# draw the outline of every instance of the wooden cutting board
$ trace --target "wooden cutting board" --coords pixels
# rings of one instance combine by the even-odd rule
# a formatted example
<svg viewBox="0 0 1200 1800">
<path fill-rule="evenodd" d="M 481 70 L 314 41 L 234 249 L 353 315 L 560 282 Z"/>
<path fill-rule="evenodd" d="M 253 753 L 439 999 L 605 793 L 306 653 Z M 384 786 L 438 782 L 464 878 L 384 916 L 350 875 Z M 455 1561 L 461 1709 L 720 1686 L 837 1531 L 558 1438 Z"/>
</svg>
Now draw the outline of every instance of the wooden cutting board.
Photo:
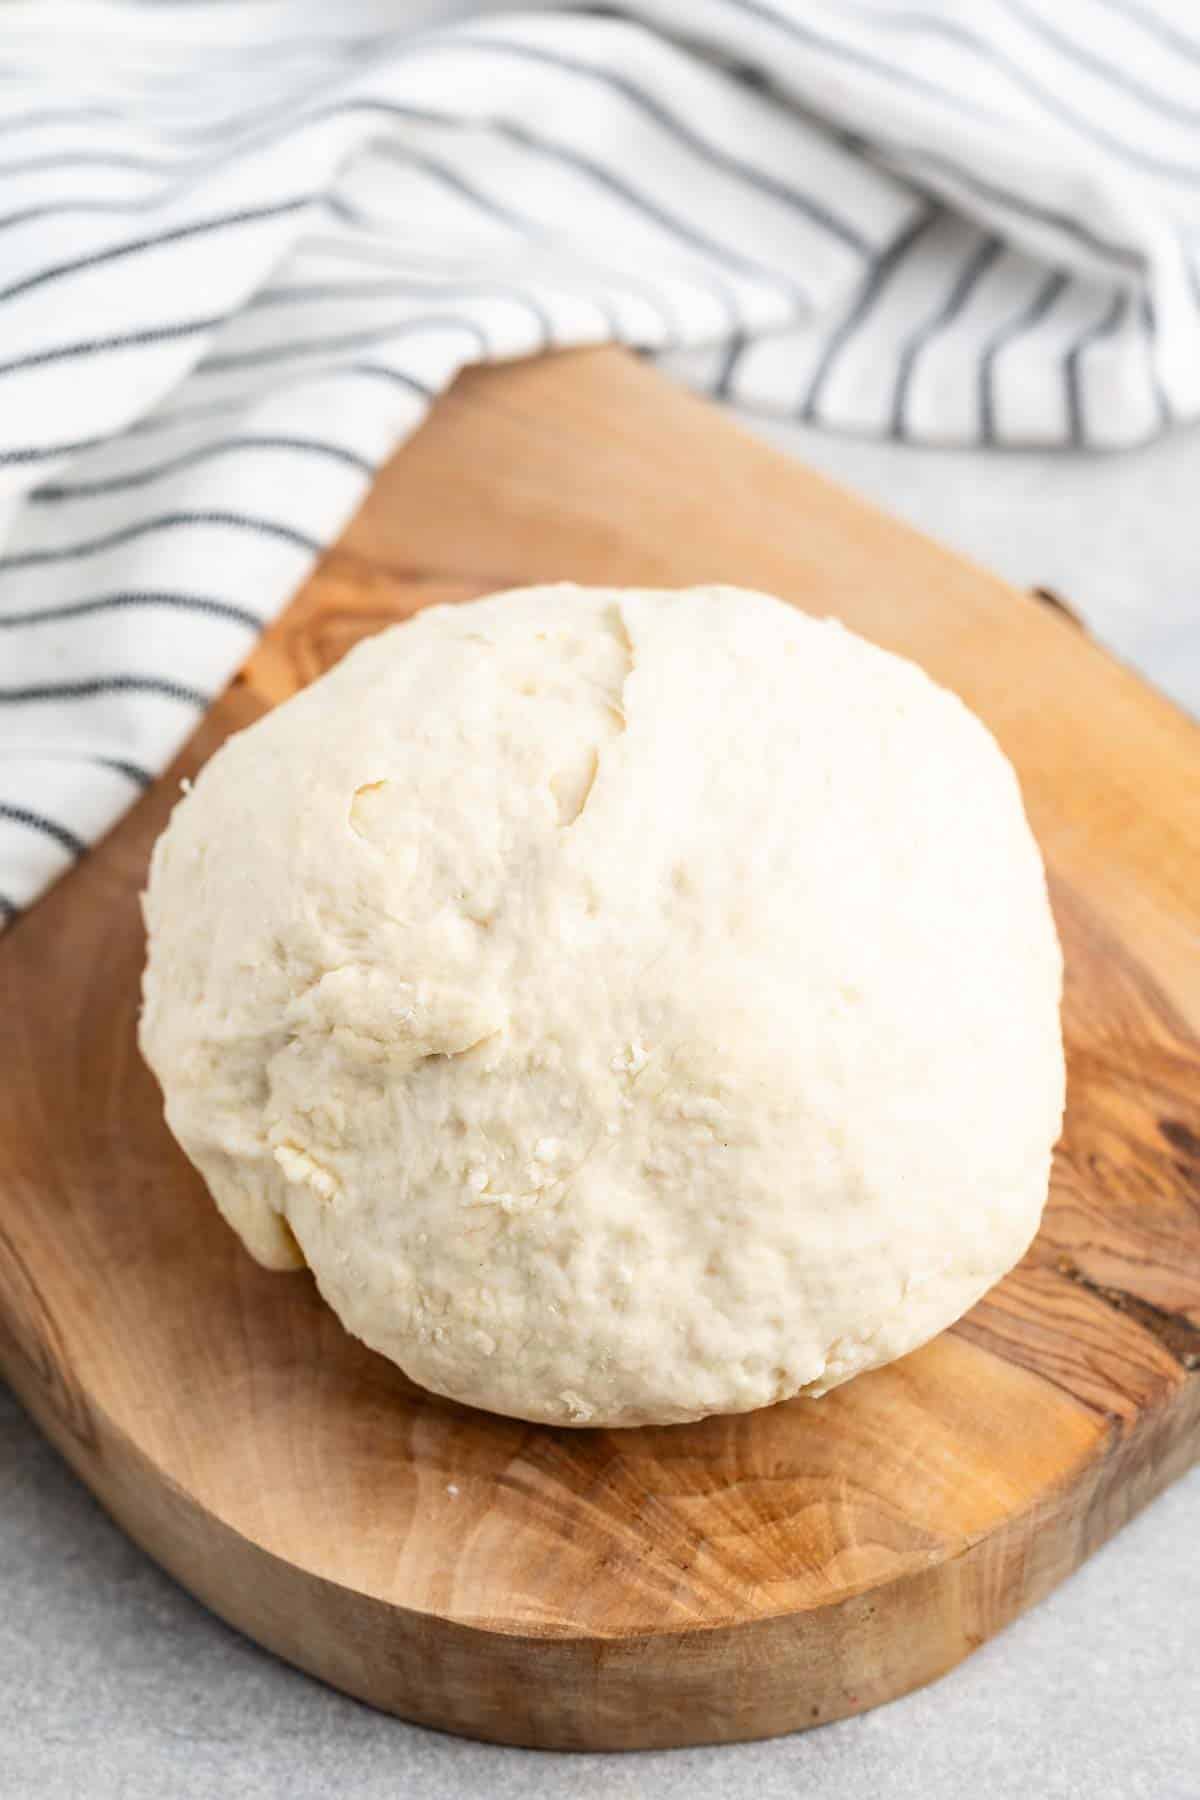
<svg viewBox="0 0 1200 1800">
<path fill-rule="evenodd" d="M 412 1719 L 514 1744 L 594 1748 L 659 1746 L 773 1734 L 869 1708 L 939 1674 L 1052 1588 L 1198 1454 L 1200 1417 L 1200 732 L 1055 612 L 1011 590 L 742 436 L 729 422 L 620 353 L 602 350 L 471 374 L 382 475 L 365 508 L 202 727 L 171 775 L 0 946 L 0 1361 L 34 1416 L 116 1518 L 189 1589 L 252 1637 L 341 1688 Z M 1049 865 L 1067 960 L 1068 1119 L 1043 1230 L 1023 1264 L 956 1327 L 919 1352 L 824 1399 L 688 1426 L 620 1432 L 554 1430 L 491 1417 L 429 1397 L 343 1333 L 306 1276 L 267 1275 L 246 1257 L 164 1129 L 158 1093 L 134 1046 L 142 941 L 137 898 L 149 850 L 179 786 L 223 737 L 335 661 L 351 642 L 428 602 L 560 576 L 618 583 L 736 582 L 770 589 L 917 659 L 982 713 L 1016 763 Z"/>
</svg>

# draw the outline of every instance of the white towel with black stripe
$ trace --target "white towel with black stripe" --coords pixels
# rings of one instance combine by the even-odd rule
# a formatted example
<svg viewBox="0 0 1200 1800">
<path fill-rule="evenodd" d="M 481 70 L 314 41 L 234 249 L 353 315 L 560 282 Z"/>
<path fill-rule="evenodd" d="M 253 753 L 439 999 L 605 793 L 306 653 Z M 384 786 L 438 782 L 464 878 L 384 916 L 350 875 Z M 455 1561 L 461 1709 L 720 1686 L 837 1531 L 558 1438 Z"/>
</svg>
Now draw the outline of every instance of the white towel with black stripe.
<svg viewBox="0 0 1200 1800">
<path fill-rule="evenodd" d="M 718 397 L 846 430 L 932 443 L 1118 448 L 1200 414 L 1200 16 L 1182 0 L 700 0 L 632 0 L 623 8 L 433 4 L 58 5 L 52 1 L 0 10 L 0 915 L 12 918 L 113 822 L 170 757 L 359 502 L 373 472 L 465 363 L 613 339 L 634 346 Z"/>
</svg>

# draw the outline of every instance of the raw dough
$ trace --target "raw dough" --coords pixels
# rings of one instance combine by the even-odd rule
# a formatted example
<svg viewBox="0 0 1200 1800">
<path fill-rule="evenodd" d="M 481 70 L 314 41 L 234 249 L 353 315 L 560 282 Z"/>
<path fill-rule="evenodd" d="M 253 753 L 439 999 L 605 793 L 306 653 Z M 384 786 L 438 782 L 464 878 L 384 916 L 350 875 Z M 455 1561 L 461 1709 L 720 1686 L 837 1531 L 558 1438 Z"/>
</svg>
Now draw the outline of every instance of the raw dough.
<svg viewBox="0 0 1200 1800">
<path fill-rule="evenodd" d="M 253 1255 L 274 1268 L 306 1261 L 344 1326 L 436 1392 L 524 1418 L 582 1425 L 681 1421 L 825 1390 L 916 1347 L 957 1317 L 1023 1254 L 1037 1227 L 1063 1106 L 1059 947 L 1013 770 L 981 723 L 912 665 L 764 596 L 724 587 L 672 592 L 586 590 L 563 584 L 430 611 L 357 647 L 333 672 L 221 748 L 177 808 L 155 851 L 145 905 L 150 935 L 141 1042 L 164 1090 L 168 1123 Z"/>
</svg>

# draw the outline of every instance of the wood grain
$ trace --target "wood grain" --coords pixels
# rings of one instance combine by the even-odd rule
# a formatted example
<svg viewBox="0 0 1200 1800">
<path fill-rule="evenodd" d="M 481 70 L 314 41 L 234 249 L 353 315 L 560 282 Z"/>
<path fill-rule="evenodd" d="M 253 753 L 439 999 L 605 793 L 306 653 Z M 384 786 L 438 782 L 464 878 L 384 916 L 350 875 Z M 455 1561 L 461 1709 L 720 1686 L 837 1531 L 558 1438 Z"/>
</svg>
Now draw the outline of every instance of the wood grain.
<svg viewBox="0 0 1200 1800">
<path fill-rule="evenodd" d="M 616 352 L 591 352 L 470 375 L 382 476 L 364 510 L 204 724 L 175 770 L 0 946 L 0 1362 L 46 1431 L 132 1536 L 216 1611 L 300 1666 L 405 1717 L 502 1741 L 594 1749 L 766 1736 L 861 1710 L 939 1674 L 1056 1584 L 1200 1450 L 1200 742 L 1195 727 L 1098 650 L 1073 625 L 742 437 L 732 425 Z M 1043 1230 L 1023 1264 L 955 1328 L 921 1351 L 825 1398 L 697 1425 L 633 1431 L 558 1431 L 478 1414 L 426 1395 L 342 1332 L 306 1277 L 266 1275 L 239 1249 L 163 1127 L 158 1093 L 133 1043 L 143 942 L 137 900 L 149 848 L 186 774 L 228 733 L 329 665 L 358 637 L 428 604 L 532 579 L 566 577 L 625 582 L 728 580 L 765 587 L 915 657 L 983 714 L 1016 762 L 1049 864 L 1067 959 L 1068 1117 Z"/>
</svg>

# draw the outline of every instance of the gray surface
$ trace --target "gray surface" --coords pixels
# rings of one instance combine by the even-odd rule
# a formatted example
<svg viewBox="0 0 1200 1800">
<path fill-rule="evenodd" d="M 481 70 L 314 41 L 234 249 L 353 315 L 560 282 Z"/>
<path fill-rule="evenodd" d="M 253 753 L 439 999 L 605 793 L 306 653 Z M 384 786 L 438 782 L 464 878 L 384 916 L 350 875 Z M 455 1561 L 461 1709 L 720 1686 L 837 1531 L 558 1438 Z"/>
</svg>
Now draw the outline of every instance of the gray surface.
<svg viewBox="0 0 1200 1800">
<path fill-rule="evenodd" d="M 353 1799 L 562 1799 L 753 1800 L 1042 1800 L 1200 1800 L 1200 1469 L 1169 1491 L 1045 1604 L 932 1688 L 858 1719 L 768 1744 L 623 1757 L 541 1755 L 466 1744 L 377 1715 L 288 1669 L 215 1621 L 125 1541 L 0 1388 L 0 1795 L 6 1800 L 239 1800 L 313 1800 L 335 1792 Z M 1057 586 L 1116 650 L 1200 713 L 1200 438 L 1193 433 L 1115 460 L 925 453 L 771 428 L 767 434 L 1020 583 Z"/>
</svg>

